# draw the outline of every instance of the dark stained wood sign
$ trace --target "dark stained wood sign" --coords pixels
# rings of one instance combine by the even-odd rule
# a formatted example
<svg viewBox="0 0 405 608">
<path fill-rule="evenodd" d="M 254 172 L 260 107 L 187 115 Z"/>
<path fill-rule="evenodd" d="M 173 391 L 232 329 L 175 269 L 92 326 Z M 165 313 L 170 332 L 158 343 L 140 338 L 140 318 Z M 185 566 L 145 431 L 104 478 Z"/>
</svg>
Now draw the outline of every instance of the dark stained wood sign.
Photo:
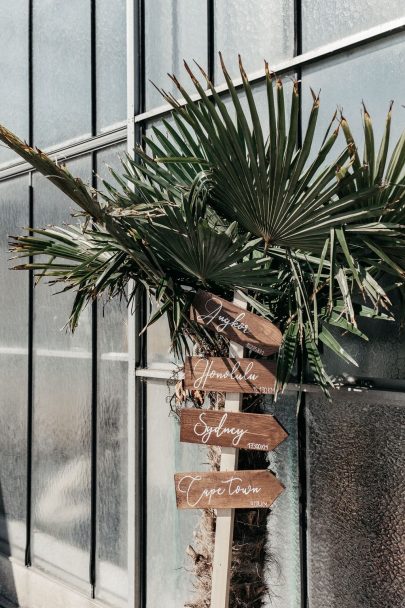
<svg viewBox="0 0 405 608">
<path fill-rule="evenodd" d="M 241 359 L 220 357 L 187 357 L 185 362 L 184 371 L 185 375 L 184 382 L 185 388 L 192 390 L 244 393 L 270 394 L 274 392 L 276 365 L 272 362 L 246 358 Z"/>
<path fill-rule="evenodd" d="M 245 310 L 228 301 L 208 292 L 198 291 L 194 299 L 190 311 L 190 318 L 198 323 L 225 335 L 231 340 L 240 344 L 261 355 L 269 355 L 278 351 L 282 338 L 280 330 L 268 320 Z"/>
<path fill-rule="evenodd" d="M 181 418 L 180 441 L 184 442 L 228 447 L 241 448 L 252 450 L 271 451 L 281 443 L 288 435 L 273 416 L 265 414 L 236 413 L 231 412 L 191 408 L 184 408 L 181 412 Z"/>
<path fill-rule="evenodd" d="M 200 472 L 175 473 L 176 502 L 179 509 L 214 508 L 224 509 L 245 508 L 268 508 L 285 488 L 278 480 L 273 473 L 267 470 L 246 470 L 242 471 Z"/>
</svg>

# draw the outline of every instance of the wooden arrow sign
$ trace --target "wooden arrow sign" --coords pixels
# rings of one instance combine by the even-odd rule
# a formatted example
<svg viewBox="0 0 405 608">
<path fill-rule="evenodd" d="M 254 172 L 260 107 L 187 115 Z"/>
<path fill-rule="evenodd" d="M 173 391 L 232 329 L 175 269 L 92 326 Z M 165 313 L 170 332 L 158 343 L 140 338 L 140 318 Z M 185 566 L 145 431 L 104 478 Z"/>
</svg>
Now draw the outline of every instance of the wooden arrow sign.
<svg viewBox="0 0 405 608">
<path fill-rule="evenodd" d="M 281 443 L 288 435 L 273 416 L 265 414 L 236 413 L 192 408 L 187 408 L 181 410 L 181 418 L 180 441 L 184 442 L 266 451 L 271 451 Z"/>
<path fill-rule="evenodd" d="M 185 388 L 192 390 L 243 393 L 269 394 L 274 392 L 276 365 L 272 362 L 245 358 L 241 359 L 220 357 L 186 357 L 184 371 L 185 375 L 184 382 Z"/>
<path fill-rule="evenodd" d="M 278 480 L 273 473 L 267 470 L 249 470 L 245 471 L 224 471 L 203 473 L 199 472 L 175 473 L 175 483 L 177 507 L 181 509 L 212 508 L 224 509 L 247 508 L 268 508 L 285 488 Z"/>
<path fill-rule="evenodd" d="M 268 320 L 245 310 L 236 305 L 209 292 L 198 291 L 194 299 L 190 311 L 190 318 L 198 323 L 225 335 L 231 340 L 261 355 L 269 355 L 278 351 L 282 338 L 280 330 Z"/>
</svg>

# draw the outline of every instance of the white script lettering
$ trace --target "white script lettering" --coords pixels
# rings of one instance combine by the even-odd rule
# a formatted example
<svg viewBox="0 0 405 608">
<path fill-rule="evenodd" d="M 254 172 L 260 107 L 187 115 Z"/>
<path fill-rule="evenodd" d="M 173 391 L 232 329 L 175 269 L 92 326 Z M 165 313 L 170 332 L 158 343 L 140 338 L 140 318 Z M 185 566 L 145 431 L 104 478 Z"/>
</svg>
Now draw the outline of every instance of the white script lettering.
<svg viewBox="0 0 405 608">
<path fill-rule="evenodd" d="M 207 443 L 213 435 L 218 438 L 225 434 L 233 435 L 232 444 L 234 447 L 238 446 L 243 436 L 248 432 L 247 429 L 231 427 L 226 427 L 225 424 L 228 416 L 225 412 L 217 426 L 209 426 L 205 421 L 206 413 L 201 412 L 199 416 L 199 421 L 194 426 L 194 433 L 201 438 L 202 443 Z"/>
<path fill-rule="evenodd" d="M 207 313 L 204 315 L 198 314 L 198 321 L 202 322 L 207 325 L 216 320 L 217 324 L 216 330 L 219 332 L 223 332 L 228 327 L 236 329 L 246 334 L 250 334 L 248 324 L 244 323 L 243 321 L 246 315 L 246 312 L 241 312 L 238 316 L 233 319 L 225 315 L 222 311 L 223 307 L 222 304 L 217 302 L 212 298 L 205 302 L 205 309 Z M 209 308 L 210 303 L 214 303 L 214 307 Z"/>
<path fill-rule="evenodd" d="M 212 360 L 200 358 L 196 363 L 193 371 L 196 377 L 194 384 L 194 390 L 204 390 L 207 383 L 210 379 L 219 380 L 234 380 L 238 382 L 246 382 L 253 383 L 260 377 L 253 370 L 253 361 L 249 362 L 244 371 L 241 369 L 240 365 L 237 361 L 231 369 L 222 372 L 212 369 L 214 363 Z"/>
<path fill-rule="evenodd" d="M 233 476 L 223 481 L 219 481 L 217 486 L 209 488 L 203 488 L 197 496 L 196 500 L 193 500 L 193 487 L 196 482 L 200 482 L 202 478 L 200 475 L 186 475 L 180 479 L 177 486 L 178 492 L 186 495 L 186 500 L 189 507 L 194 508 L 204 499 L 208 499 L 208 504 L 211 504 L 211 500 L 213 496 L 222 496 L 225 494 L 228 496 L 236 496 L 242 494 L 246 496 L 253 494 L 258 494 L 262 491 L 261 487 L 249 485 L 245 486 L 239 484 L 238 482 L 243 482 L 241 478 Z"/>
</svg>

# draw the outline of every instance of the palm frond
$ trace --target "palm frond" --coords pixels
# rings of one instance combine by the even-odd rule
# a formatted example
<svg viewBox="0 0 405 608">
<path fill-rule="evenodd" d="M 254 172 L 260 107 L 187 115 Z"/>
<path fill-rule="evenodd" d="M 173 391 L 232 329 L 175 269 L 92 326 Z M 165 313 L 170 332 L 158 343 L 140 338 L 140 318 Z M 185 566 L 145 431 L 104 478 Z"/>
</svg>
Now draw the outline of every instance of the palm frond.
<svg viewBox="0 0 405 608">
<path fill-rule="evenodd" d="M 356 144 L 346 118 L 332 116 L 318 150 L 314 148 L 321 98 L 312 92 L 312 105 L 299 147 L 297 141 L 300 101 L 298 84 L 294 81 L 289 104 L 283 83 L 265 64 L 267 105 L 266 116 L 260 116 L 255 87 L 250 84 L 240 59 L 241 88 L 236 88 L 221 57 L 222 70 L 228 89 L 226 102 L 202 68 L 197 66 L 200 81 L 186 63 L 185 68 L 197 95 L 193 97 L 175 76 L 170 76 L 183 101 L 161 90 L 164 99 L 172 106 L 171 120 L 163 120 L 161 127 L 152 127 L 134 158 L 124 157 L 121 171 L 111 170 L 111 179 L 104 181 L 104 192 L 99 194 L 38 149 L 31 148 L 4 127 L 0 127 L 0 138 L 59 188 L 82 209 L 87 221 L 81 226 L 38 228 L 11 241 L 15 258 L 33 258 L 32 262 L 17 265 L 77 293 L 70 321 L 73 328 L 85 304 L 99 295 L 124 295 L 129 277 L 159 304 L 149 323 L 167 315 L 174 351 L 181 357 L 188 352 L 191 339 L 205 353 L 225 354 L 226 342 L 188 319 L 188 310 L 196 290 L 203 288 L 228 298 L 237 289 L 253 311 L 277 323 L 285 336 L 278 356 L 276 394 L 284 389 L 298 359 L 308 365 L 315 380 L 327 394 L 332 383 L 322 361 L 322 348 L 330 349 L 348 364 L 356 364 L 351 354 L 340 343 L 339 332 L 368 340 L 358 326 L 359 317 L 392 320 L 391 292 L 396 289 L 405 294 L 405 131 L 390 156 L 391 104 L 380 144 L 376 145 L 371 118 L 363 104 L 363 145 Z M 340 129 L 347 143 L 336 151 Z"/>
</svg>

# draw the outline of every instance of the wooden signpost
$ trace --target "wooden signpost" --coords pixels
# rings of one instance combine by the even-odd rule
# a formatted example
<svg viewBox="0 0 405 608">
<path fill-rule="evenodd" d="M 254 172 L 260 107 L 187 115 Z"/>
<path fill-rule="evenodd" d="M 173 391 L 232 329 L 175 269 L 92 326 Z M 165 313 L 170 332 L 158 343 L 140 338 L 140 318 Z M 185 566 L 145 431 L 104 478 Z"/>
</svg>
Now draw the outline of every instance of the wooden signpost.
<svg viewBox="0 0 405 608">
<path fill-rule="evenodd" d="M 223 411 L 191 408 L 181 410 L 180 441 L 192 443 L 266 451 L 270 451 L 277 447 L 288 435 L 273 416 L 264 414 L 234 413 Z"/>
<path fill-rule="evenodd" d="M 226 509 L 245 508 L 269 508 L 274 501 L 284 488 L 272 472 L 266 470 L 227 471 L 202 473 L 198 472 L 182 473 L 175 474 L 175 480 L 177 507 L 181 509 L 212 508 Z"/>
<path fill-rule="evenodd" d="M 268 320 L 245 310 L 246 304 L 242 301 L 240 306 L 223 299 L 209 292 L 199 291 L 194 298 L 190 311 L 190 318 L 198 323 L 225 335 L 231 340 L 261 355 L 269 355 L 277 352 L 282 340 L 282 335 L 279 329 Z"/>
<path fill-rule="evenodd" d="M 214 357 L 205 358 L 199 357 L 187 357 L 185 362 L 184 371 L 185 375 L 184 384 L 186 389 L 205 391 L 216 391 L 225 392 L 270 394 L 274 392 L 276 367 L 273 362 L 244 358 L 245 359 L 236 358 Z"/>
<path fill-rule="evenodd" d="M 262 355 L 268 355 L 278 351 L 282 338 L 281 332 L 269 321 L 246 311 L 246 302 L 235 294 L 233 304 L 208 292 L 199 291 L 196 295 L 190 311 L 190 318 L 230 338 L 229 357 L 190 357 L 186 358 L 184 385 L 186 389 L 226 392 L 224 410 L 218 411 L 189 409 L 182 412 L 181 441 L 221 446 L 220 471 L 205 473 L 179 473 L 175 475 L 176 500 L 179 509 L 216 508 L 215 541 L 212 568 L 211 608 L 228 608 L 235 508 L 268 508 L 283 490 L 283 486 L 271 472 L 266 470 L 237 471 L 238 448 L 270 451 L 288 436 L 274 418 L 268 415 L 239 413 L 241 407 L 242 393 L 268 394 L 274 392 L 276 366 L 272 362 L 243 358 L 244 347 Z"/>
</svg>

